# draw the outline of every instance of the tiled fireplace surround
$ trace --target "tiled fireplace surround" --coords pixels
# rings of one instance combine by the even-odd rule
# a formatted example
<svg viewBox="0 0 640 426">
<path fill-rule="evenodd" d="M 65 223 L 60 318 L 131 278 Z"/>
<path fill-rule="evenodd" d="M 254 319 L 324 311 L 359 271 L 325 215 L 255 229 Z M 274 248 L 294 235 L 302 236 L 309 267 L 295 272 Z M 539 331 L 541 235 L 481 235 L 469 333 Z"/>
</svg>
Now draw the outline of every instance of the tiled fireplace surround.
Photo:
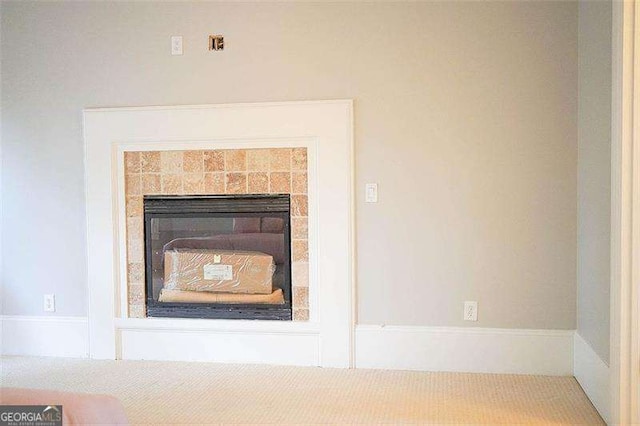
<svg viewBox="0 0 640 426">
<path fill-rule="evenodd" d="M 182 151 L 125 151 L 124 161 L 126 205 L 128 313 L 130 318 L 145 318 L 145 289 L 143 218 L 143 196 L 157 194 L 165 195 L 266 194 L 291 194 L 292 266 L 292 294 L 293 318 L 296 322 L 309 320 L 308 197 L 307 148 L 274 148 L 267 149 L 186 150 Z"/>
</svg>

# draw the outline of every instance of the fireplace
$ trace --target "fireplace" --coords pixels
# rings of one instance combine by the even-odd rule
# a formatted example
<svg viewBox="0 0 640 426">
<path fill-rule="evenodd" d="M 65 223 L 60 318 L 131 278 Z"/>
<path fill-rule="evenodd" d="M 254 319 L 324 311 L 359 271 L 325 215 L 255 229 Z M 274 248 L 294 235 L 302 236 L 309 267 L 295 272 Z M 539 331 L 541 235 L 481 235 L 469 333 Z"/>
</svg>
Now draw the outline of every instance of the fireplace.
<svg viewBox="0 0 640 426">
<path fill-rule="evenodd" d="M 351 101 L 321 101 L 254 104 L 106 109 L 84 110 L 88 281 L 88 353 L 95 359 L 145 359 L 319 366 L 345 368 L 353 365 L 354 223 L 353 176 L 353 114 Z M 145 254 L 144 197 L 191 198 L 214 195 L 239 196 L 249 194 L 290 194 L 291 270 L 291 293 L 292 321 L 218 320 L 147 316 Z"/>
<path fill-rule="evenodd" d="M 145 293 L 147 317 L 205 318 L 267 320 L 292 320 L 290 194 L 271 195 L 206 195 L 184 196 L 146 195 L 143 199 L 145 254 Z"/>
</svg>

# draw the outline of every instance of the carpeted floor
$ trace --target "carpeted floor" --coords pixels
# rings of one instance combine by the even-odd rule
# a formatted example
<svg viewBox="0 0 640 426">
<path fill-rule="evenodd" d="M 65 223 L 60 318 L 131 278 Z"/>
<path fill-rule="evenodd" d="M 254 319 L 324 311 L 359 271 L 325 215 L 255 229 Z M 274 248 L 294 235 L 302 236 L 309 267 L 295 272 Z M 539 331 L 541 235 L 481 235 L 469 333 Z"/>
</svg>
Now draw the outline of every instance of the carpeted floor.
<svg viewBox="0 0 640 426">
<path fill-rule="evenodd" d="M 47 358 L 1 357 L 1 385 L 8 387 L 26 387 L 94 393 L 107 393 L 117 397 L 124 403 L 130 422 L 140 424 L 286 423 L 291 424 L 313 423 L 368 424 L 382 423 L 463 424 L 604 424 L 574 378 L 561 377 L 364 370 L 352 370 L 197 363 L 134 361 L 102 361 Z"/>
</svg>

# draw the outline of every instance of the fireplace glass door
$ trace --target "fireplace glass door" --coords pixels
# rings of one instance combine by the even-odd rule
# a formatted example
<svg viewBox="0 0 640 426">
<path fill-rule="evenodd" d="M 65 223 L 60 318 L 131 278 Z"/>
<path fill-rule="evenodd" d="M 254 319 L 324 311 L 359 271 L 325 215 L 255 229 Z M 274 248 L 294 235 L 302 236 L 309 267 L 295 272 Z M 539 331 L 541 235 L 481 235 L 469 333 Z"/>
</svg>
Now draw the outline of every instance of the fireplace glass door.
<svg viewBox="0 0 640 426">
<path fill-rule="evenodd" d="M 147 317 L 291 320 L 290 195 L 242 195 L 238 196 L 144 196 L 146 298 Z"/>
</svg>

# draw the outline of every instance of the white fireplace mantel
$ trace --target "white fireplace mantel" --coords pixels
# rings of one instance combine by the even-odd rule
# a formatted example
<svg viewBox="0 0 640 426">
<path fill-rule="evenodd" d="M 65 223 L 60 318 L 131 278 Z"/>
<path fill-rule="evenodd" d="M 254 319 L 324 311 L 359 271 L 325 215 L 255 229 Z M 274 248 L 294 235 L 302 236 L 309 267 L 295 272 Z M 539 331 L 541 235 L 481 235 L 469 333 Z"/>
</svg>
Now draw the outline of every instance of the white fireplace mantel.
<svg viewBox="0 0 640 426">
<path fill-rule="evenodd" d="M 353 366 L 354 291 L 353 120 L 351 100 L 328 101 L 89 109 L 84 111 L 85 163 L 87 224 L 89 356 L 100 359 L 139 359 L 192 360 L 348 367 Z M 309 204 L 310 322 L 299 322 L 126 318 L 126 303 L 124 214 L 123 156 L 125 151 L 294 147 L 306 146 L 309 154 Z"/>
</svg>

